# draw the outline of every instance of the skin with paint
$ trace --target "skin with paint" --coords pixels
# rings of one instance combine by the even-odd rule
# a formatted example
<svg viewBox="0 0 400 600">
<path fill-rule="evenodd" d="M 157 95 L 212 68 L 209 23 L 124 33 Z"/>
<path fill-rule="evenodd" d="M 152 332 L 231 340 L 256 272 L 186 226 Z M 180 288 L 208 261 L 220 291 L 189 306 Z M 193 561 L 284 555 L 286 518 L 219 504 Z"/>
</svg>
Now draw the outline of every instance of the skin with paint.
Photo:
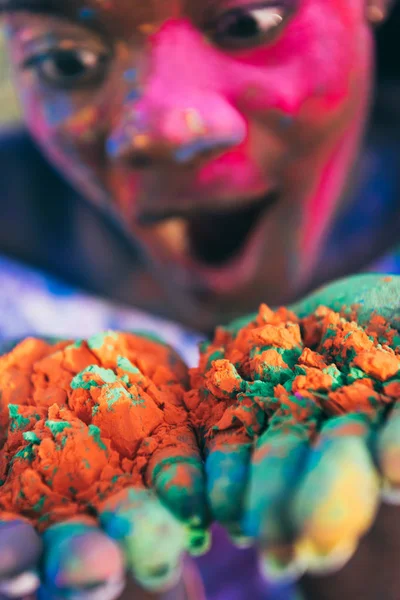
<svg viewBox="0 0 400 600">
<path fill-rule="evenodd" d="M 218 330 L 213 341 L 203 345 L 199 367 L 191 370 L 191 388 L 185 400 L 194 424 L 199 430 L 204 443 L 208 492 L 212 514 L 237 538 L 239 532 L 249 541 L 257 541 L 261 550 L 261 565 L 269 578 L 298 581 L 306 573 L 300 584 L 307 598 L 397 598 L 400 581 L 396 565 L 400 550 L 397 535 L 400 519 L 400 482 L 398 471 L 400 344 L 400 277 L 359 276 L 333 284 L 288 309 L 271 310 L 263 305 L 258 314 Z M 254 452 L 248 451 L 253 441 Z"/>
<path fill-rule="evenodd" d="M 30 337 L 0 358 L 0 375 L 2 394 L 0 417 L 2 431 L 6 432 L 1 441 L 0 544 L 0 587 L 5 594 L 21 596 L 21 586 L 35 586 L 40 571 L 43 596 L 54 598 L 79 594 L 79 588 L 93 588 L 94 597 L 113 598 L 122 594 L 126 572 L 148 592 L 136 590 L 135 597 L 154 597 L 154 592 L 172 588 L 172 593 L 186 600 L 185 581 L 180 580 L 184 550 L 197 554 L 207 548 L 207 516 L 203 471 L 199 449 L 183 403 L 183 394 L 188 380 L 186 367 L 176 352 L 160 341 L 141 334 L 124 334 L 111 331 L 96 335 L 86 341 L 49 343 Z M 43 534 L 41 541 L 32 527 Z"/>
<path fill-rule="evenodd" d="M 327 579 L 304 578 L 301 585 L 314 598 L 353 598 L 355 593 L 371 599 L 384 589 L 393 600 L 398 590 L 396 531 L 400 511 L 384 506 L 376 525 L 371 529 L 379 504 L 379 477 L 383 477 L 383 498 L 390 503 L 399 503 L 400 493 L 398 470 L 399 389 L 400 357 L 399 352 L 400 318 L 398 305 L 400 278 L 364 276 L 332 285 L 291 308 L 273 312 L 264 305 L 257 316 L 218 331 L 213 344 L 205 344 L 200 367 L 191 371 L 191 388 L 184 401 L 205 445 L 208 491 L 213 517 L 222 522 L 236 539 L 240 531 L 259 541 L 267 575 L 298 577 L 304 568 L 315 574 L 337 569 L 353 555 L 353 568 L 336 577 L 335 596 Z M 98 418 L 104 398 L 112 402 L 111 420 L 121 407 L 111 392 L 133 379 L 150 392 L 149 384 L 138 380 L 137 364 L 159 384 L 177 374 L 180 380 L 185 374 L 178 360 L 167 360 L 174 372 L 156 369 L 170 354 L 167 348 L 141 339 L 137 347 L 119 343 L 118 338 L 108 334 L 90 339 L 87 345 L 49 345 L 28 340 L 2 359 L 2 386 L 9 400 L 20 397 L 18 387 L 6 385 L 16 381 L 17 372 L 29 374 L 34 359 L 32 407 L 11 405 L 7 452 L 23 440 L 29 444 L 18 448 L 18 462 L 30 461 L 30 446 L 40 444 L 41 434 L 48 442 L 53 435 L 62 450 L 67 416 L 53 404 L 51 421 L 29 419 L 46 404 L 48 378 L 53 398 L 58 389 L 61 405 L 67 384 L 70 404 L 83 419 L 93 402 L 92 418 Z M 157 565 L 174 567 L 181 544 L 177 525 L 151 493 L 130 488 L 107 500 L 100 510 L 101 531 L 90 518 L 66 522 L 50 527 L 44 535 L 44 576 L 48 595 L 62 598 L 95 580 L 103 566 L 102 578 L 108 581 L 101 593 L 116 595 L 115 569 L 122 578 L 121 549 L 125 556 L 125 564 L 146 587 L 159 576 Z M 179 458 L 180 475 L 174 467 L 177 463 L 161 453 L 150 471 L 154 486 L 179 517 L 188 520 L 182 509 L 195 506 L 202 486 L 197 448 L 180 433 L 174 459 Z M 19 500 L 20 510 L 51 510 L 52 493 L 32 507 L 37 491 L 33 489 Z M 67 472 L 74 477 L 74 488 L 86 474 L 59 461 L 60 471 L 48 485 L 58 492 Z M 104 443 L 98 448 L 97 428 L 92 426 L 93 448 L 88 456 L 95 466 L 106 447 Z M 382 572 L 372 569 L 383 546 L 393 551 Z M 29 473 L 15 464 L 9 471 L 0 504 L 15 474 L 23 477 Z M 47 450 L 36 455 L 37 471 L 46 467 Z M 248 446 L 254 435 L 259 439 L 250 464 Z M 95 356 L 109 369 L 91 364 Z M 359 567 L 362 563 L 372 575 L 369 579 Z M 13 518 L 2 514 L 3 528 Z M 356 554 L 358 541 L 371 530 Z M 132 436 L 135 428 L 121 436 L 126 441 Z M 33 536 L 37 554 L 41 551 L 38 538 Z M 84 367 L 71 381 L 71 369 L 79 369 Z M 116 358 L 123 352 L 133 362 Z M 176 555 L 172 552 L 172 540 L 177 540 Z M 91 503 L 96 507 L 96 483 Z M 28 539 L 34 532 L 24 525 Z M 204 521 L 200 513 L 193 524 Z M 250 477 L 246 498 L 242 496 Z M 394 532 L 388 531 L 391 518 Z M 24 376 L 18 380 L 23 389 Z M 164 549 L 160 539 L 168 541 Z"/>
<path fill-rule="evenodd" d="M 398 436 L 395 432 L 398 426 L 398 405 L 399 392 L 395 375 L 393 384 L 386 383 L 386 387 L 395 402 L 390 411 L 386 411 L 386 416 L 378 427 L 362 442 L 363 434 L 361 429 L 359 439 L 369 450 L 369 471 L 373 457 L 374 469 L 379 469 L 382 488 L 381 496 L 383 500 L 378 509 L 378 514 L 370 531 L 363 537 L 356 553 L 340 572 L 334 572 L 326 576 L 317 575 L 313 577 L 308 576 L 303 579 L 302 586 L 306 598 L 330 600 L 337 598 L 363 598 L 372 599 L 380 597 L 390 600 L 397 598 L 400 585 L 397 566 L 400 553 L 400 518 L 397 469 L 392 467 L 397 464 Z M 396 277 L 383 279 L 372 275 L 356 277 L 338 283 L 321 290 L 309 298 L 293 307 L 300 316 L 316 309 L 319 303 L 325 304 L 336 310 L 353 303 L 357 306 L 358 322 L 365 326 L 370 320 L 372 311 L 379 315 L 373 327 L 383 342 L 389 332 L 389 346 L 399 349 L 398 336 L 400 329 L 400 314 L 399 310 L 400 278 Z M 391 323 L 391 328 L 380 327 L 384 321 Z"/>
<path fill-rule="evenodd" d="M 200 3 L 196 0 L 141 1 L 108 0 L 5 0 L 11 54 L 27 125 L 44 152 L 78 190 L 108 215 L 110 211 L 131 243 L 140 250 L 141 259 L 123 268 L 118 280 L 99 290 L 205 330 L 256 309 L 262 300 L 274 305 L 292 300 L 319 278 L 316 262 L 337 207 L 347 201 L 345 192 L 355 177 L 352 169 L 367 117 L 373 73 L 373 42 L 371 22 L 383 19 L 386 3 L 382 0 L 265 0 L 261 2 L 234 0 Z M 102 271 L 91 255 L 92 271 Z M 90 252 L 86 243 L 81 260 Z"/>
<path fill-rule="evenodd" d="M 105 512 L 104 503 L 127 487 L 143 488 L 148 487 L 157 490 L 179 519 L 190 527 L 194 521 L 199 529 L 206 524 L 205 495 L 202 490 L 203 477 L 197 442 L 189 423 L 183 400 L 188 371 L 177 354 L 166 345 L 141 336 L 110 331 L 74 343 L 62 342 L 52 345 L 32 337 L 23 341 L 10 353 L 0 358 L 0 385 L 2 392 L 0 423 L 5 435 L 2 439 L 0 510 L 7 512 L 15 511 L 32 521 L 40 532 L 63 519 L 87 513 L 88 506 L 99 515 Z M 189 498 L 181 487 L 195 491 L 195 495 Z"/>
<path fill-rule="evenodd" d="M 352 167 L 367 116 L 372 76 L 372 44 L 371 22 L 383 19 L 387 3 L 383 0 L 280 0 L 257 2 L 230 0 L 212 3 L 173 0 L 145 3 L 128 0 L 47 0 L 7 0 L 1 3 L 6 11 L 10 48 L 28 126 L 48 157 L 77 188 L 101 210 L 111 211 L 130 240 L 140 248 L 144 260 L 128 269 L 124 280 L 129 282 L 126 298 L 138 305 L 144 304 L 141 282 L 151 280 L 146 305 L 204 330 L 255 308 L 260 301 L 287 302 L 311 285 L 317 276 L 315 261 L 336 208 L 345 200 L 345 191 L 352 181 Z"/>
</svg>

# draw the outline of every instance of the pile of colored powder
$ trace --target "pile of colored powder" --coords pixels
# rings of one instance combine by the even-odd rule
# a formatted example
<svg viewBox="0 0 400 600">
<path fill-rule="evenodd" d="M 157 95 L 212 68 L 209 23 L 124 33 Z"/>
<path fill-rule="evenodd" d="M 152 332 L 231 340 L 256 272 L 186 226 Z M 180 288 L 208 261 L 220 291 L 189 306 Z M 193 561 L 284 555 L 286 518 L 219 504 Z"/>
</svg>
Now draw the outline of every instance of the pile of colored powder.
<svg viewBox="0 0 400 600">
<path fill-rule="evenodd" d="M 191 389 L 185 396 L 185 404 L 190 411 L 192 422 L 199 431 L 208 448 L 230 443 L 248 443 L 257 438 L 266 430 L 273 417 L 279 415 L 285 418 L 285 426 L 289 427 L 308 422 L 311 436 L 323 419 L 352 412 L 374 416 L 382 408 L 400 398 L 400 368 L 399 333 L 381 316 L 373 313 L 368 324 L 362 327 L 355 321 L 355 314 L 339 313 L 322 306 L 303 319 L 284 307 L 274 311 L 262 304 L 256 317 L 249 322 L 242 322 L 227 328 L 218 328 L 213 341 L 202 345 L 199 367 L 191 370 Z"/>
<path fill-rule="evenodd" d="M 158 457 L 179 455 L 180 444 L 193 436 L 187 422 L 187 413 L 182 402 L 187 376 L 186 367 L 175 352 L 166 345 L 146 336 L 108 332 L 85 341 L 50 344 L 30 337 L 0 359 L 0 423 L 3 434 L 0 443 L 0 510 L 26 516 L 42 530 L 50 524 L 80 513 L 89 513 L 112 494 L 128 486 L 151 485 L 152 463 Z"/>
</svg>

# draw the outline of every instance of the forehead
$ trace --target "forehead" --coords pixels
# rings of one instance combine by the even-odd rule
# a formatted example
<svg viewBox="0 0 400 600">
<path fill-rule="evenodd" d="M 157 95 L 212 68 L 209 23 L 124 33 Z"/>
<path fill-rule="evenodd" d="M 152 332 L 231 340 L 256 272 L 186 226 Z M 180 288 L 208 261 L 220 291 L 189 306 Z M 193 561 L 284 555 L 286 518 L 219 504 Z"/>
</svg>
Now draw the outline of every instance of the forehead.
<svg viewBox="0 0 400 600">
<path fill-rule="evenodd" d="M 4 11 L 26 11 L 34 13 L 42 13 L 70 19 L 87 24 L 96 22 L 109 25 L 124 22 L 130 27 L 134 27 L 145 22 L 161 22 L 167 19 L 181 16 L 189 11 L 193 13 L 196 8 L 206 5 L 209 0 L 0 0 L 0 8 Z"/>
<path fill-rule="evenodd" d="M 117 36 L 129 38 L 137 31 L 147 32 L 153 30 L 151 26 L 159 27 L 163 22 L 169 19 L 186 17 L 191 19 L 197 25 L 204 26 L 209 16 L 220 10 L 234 7 L 274 5 L 279 2 L 287 5 L 299 14 L 313 14 L 312 22 L 318 21 L 320 16 L 324 21 L 324 13 L 328 12 L 333 21 L 338 18 L 343 19 L 354 11 L 354 7 L 362 5 L 365 0 L 306 0 L 124 0 L 0 0 L 0 10 L 14 12 L 27 11 L 33 14 L 43 13 L 47 15 L 64 18 L 91 29 Z"/>
</svg>

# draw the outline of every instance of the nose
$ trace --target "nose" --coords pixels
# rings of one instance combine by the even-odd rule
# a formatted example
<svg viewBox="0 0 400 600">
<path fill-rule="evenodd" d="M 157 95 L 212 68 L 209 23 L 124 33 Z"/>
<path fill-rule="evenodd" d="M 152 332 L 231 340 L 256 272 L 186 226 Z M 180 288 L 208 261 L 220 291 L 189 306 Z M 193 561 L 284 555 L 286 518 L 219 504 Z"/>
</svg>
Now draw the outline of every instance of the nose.
<svg viewBox="0 0 400 600">
<path fill-rule="evenodd" d="M 214 50 L 206 44 L 195 28 L 184 20 L 166 24 L 152 39 L 148 51 L 148 73 L 144 79 L 142 95 L 132 101 L 129 93 L 107 143 L 107 152 L 113 160 L 126 162 L 137 168 L 147 168 L 162 163 L 170 163 L 183 166 L 194 165 L 211 159 L 242 143 L 246 139 L 247 129 L 245 120 L 225 95 L 218 82 L 222 75 L 219 71 L 218 58 Z"/>
<path fill-rule="evenodd" d="M 229 113 L 229 108 L 225 110 L 225 115 L 218 121 L 212 122 L 206 115 L 205 105 L 212 109 L 213 105 L 208 98 L 198 109 L 175 106 L 166 108 L 162 111 L 158 111 L 157 117 L 145 127 L 139 128 L 131 125 L 124 125 L 109 139 L 107 147 L 109 155 L 114 159 L 129 163 L 136 168 L 147 168 L 160 163 L 173 163 L 184 166 L 194 165 L 213 158 L 243 142 L 245 138 L 245 127 L 240 123 L 235 123 L 235 115 Z M 166 126 L 172 113 L 180 113 L 181 123 L 175 123 L 170 127 Z M 195 121 L 200 127 L 189 124 Z M 221 110 L 213 112 L 221 115 Z"/>
</svg>

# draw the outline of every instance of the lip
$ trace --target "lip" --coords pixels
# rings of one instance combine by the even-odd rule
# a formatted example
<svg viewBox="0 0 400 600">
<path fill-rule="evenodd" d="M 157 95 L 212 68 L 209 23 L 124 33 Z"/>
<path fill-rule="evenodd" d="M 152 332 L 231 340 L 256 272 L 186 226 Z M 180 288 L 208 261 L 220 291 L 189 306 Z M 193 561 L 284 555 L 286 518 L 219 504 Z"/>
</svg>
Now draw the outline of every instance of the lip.
<svg viewBox="0 0 400 600">
<path fill-rule="evenodd" d="M 227 259 L 215 264 L 208 264 L 194 256 L 190 246 L 190 225 L 187 219 L 181 217 L 175 220 L 171 218 L 151 228 L 157 239 L 159 248 L 159 256 L 166 266 L 175 273 L 176 280 L 188 288 L 203 289 L 218 295 L 227 295 L 238 289 L 246 286 L 253 278 L 259 262 L 264 236 L 265 223 L 274 207 L 279 203 L 279 192 L 268 190 L 263 194 L 251 200 L 231 202 L 234 209 L 210 211 L 209 218 L 213 220 L 213 214 L 218 215 L 219 227 L 223 221 L 224 212 L 231 220 L 236 211 L 240 219 L 241 211 L 246 210 L 250 207 L 260 205 L 258 213 L 251 224 L 241 244 Z"/>
</svg>

